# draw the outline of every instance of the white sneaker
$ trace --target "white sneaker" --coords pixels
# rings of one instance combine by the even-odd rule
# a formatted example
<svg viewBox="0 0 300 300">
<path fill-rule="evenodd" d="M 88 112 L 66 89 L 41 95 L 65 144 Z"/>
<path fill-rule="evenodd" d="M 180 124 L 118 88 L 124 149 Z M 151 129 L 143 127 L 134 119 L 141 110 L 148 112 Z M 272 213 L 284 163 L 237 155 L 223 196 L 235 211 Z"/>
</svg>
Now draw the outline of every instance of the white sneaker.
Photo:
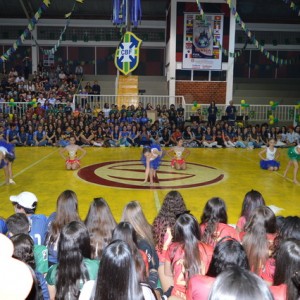
<svg viewBox="0 0 300 300">
<path fill-rule="evenodd" d="M 14 180 L 13 179 L 9 179 L 9 184 L 16 184 Z"/>
</svg>

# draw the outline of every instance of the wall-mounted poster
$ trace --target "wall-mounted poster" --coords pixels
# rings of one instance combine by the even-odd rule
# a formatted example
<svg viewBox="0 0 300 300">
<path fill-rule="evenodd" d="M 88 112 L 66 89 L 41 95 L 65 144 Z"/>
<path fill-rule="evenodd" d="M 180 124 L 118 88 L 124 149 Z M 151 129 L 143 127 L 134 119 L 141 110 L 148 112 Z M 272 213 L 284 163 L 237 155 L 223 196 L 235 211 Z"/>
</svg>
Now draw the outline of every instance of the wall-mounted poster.
<svg viewBox="0 0 300 300">
<path fill-rule="evenodd" d="M 185 13 L 184 18 L 184 29 L 183 62 L 182 69 L 209 70 L 221 70 L 222 64 L 222 52 L 214 42 L 214 38 L 222 44 L 223 34 L 223 15 L 217 14 L 205 14 L 205 22 L 202 18 L 200 14 L 189 13 Z"/>
</svg>

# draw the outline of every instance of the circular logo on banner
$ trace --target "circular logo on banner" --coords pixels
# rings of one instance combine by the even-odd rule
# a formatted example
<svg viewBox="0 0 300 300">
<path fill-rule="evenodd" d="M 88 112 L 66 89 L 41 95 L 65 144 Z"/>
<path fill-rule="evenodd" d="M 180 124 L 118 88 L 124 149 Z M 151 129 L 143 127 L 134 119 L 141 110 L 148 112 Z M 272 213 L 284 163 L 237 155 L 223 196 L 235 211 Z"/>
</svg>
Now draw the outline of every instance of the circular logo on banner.
<svg viewBox="0 0 300 300">
<path fill-rule="evenodd" d="M 145 168 L 139 160 L 127 160 L 125 161 L 112 161 L 96 164 L 81 168 L 77 173 L 80 178 L 84 180 L 95 184 L 113 187 L 132 189 L 149 189 L 149 183 L 143 185 Z M 150 187 L 153 189 L 178 189 L 191 188 L 214 184 L 222 180 L 225 175 L 223 171 L 210 166 L 194 163 L 187 163 L 187 170 L 178 170 L 172 169 L 169 162 L 162 162 L 157 173 L 159 182 Z"/>
</svg>

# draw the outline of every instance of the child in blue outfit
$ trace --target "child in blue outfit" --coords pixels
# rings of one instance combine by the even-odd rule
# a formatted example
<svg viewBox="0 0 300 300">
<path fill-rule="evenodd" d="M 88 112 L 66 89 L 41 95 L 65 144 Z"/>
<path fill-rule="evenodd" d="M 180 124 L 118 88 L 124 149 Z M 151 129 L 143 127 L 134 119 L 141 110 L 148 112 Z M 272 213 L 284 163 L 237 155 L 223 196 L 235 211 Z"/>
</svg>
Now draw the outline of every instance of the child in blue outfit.
<svg viewBox="0 0 300 300">
<path fill-rule="evenodd" d="M 146 183 L 149 178 L 150 184 L 151 185 L 153 185 L 154 179 L 156 183 L 158 180 L 156 172 L 160 165 L 163 152 L 161 149 L 160 145 L 156 144 L 152 144 L 151 147 L 144 147 L 143 149 L 142 162 L 144 165 L 146 169 L 145 170 L 145 179 L 143 183 Z"/>
<path fill-rule="evenodd" d="M 259 153 L 259 157 L 261 158 L 260 165 L 261 168 L 266 170 L 273 171 L 277 171 L 279 168 L 280 164 L 277 160 L 280 154 L 277 148 L 275 148 L 275 141 L 274 139 L 270 139 L 268 142 L 268 147 L 264 148 L 265 149 L 260 152 Z"/>
<path fill-rule="evenodd" d="M 4 168 L 5 178 L 5 183 L 8 184 L 15 184 L 14 179 L 13 181 L 12 166 L 12 162 L 14 161 L 15 157 L 14 149 L 14 145 L 8 143 L 3 140 L 0 140 L 0 169 Z"/>
</svg>

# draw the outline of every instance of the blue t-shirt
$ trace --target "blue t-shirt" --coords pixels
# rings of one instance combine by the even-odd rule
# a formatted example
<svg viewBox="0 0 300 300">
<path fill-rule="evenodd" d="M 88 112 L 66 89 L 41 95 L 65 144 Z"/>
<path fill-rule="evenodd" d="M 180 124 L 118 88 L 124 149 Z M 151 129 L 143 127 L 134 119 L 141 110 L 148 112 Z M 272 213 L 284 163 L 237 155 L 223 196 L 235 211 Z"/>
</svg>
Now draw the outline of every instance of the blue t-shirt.
<svg viewBox="0 0 300 300">
<path fill-rule="evenodd" d="M 56 212 L 55 212 L 51 213 L 51 214 L 47 219 L 47 231 L 48 233 L 52 222 L 55 220 L 56 216 Z"/>
<path fill-rule="evenodd" d="M 5 234 L 6 234 L 8 230 L 7 227 L 6 222 L 2 219 L 0 217 L 0 233 Z"/>
<path fill-rule="evenodd" d="M 34 244 L 39 245 L 43 245 L 45 241 L 45 237 L 47 232 L 47 218 L 45 215 L 39 214 L 34 214 L 30 216 L 28 216 L 31 228 L 29 234 L 32 238 L 34 242 Z"/>
<path fill-rule="evenodd" d="M 36 277 L 39 285 L 41 289 L 43 297 L 44 300 L 50 300 L 50 297 L 48 288 L 47 283 L 45 278 L 41 273 L 37 272 L 35 272 Z"/>
</svg>

